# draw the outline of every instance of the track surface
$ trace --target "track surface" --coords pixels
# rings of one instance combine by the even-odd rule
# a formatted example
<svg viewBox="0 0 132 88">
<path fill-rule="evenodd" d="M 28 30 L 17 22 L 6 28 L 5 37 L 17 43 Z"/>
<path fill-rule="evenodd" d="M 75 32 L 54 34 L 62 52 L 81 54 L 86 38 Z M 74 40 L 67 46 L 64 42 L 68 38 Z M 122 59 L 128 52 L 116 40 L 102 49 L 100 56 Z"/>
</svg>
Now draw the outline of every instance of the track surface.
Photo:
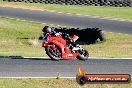
<svg viewBox="0 0 132 88">
<path fill-rule="evenodd" d="M 5 58 L 1 57 L 0 60 L 0 77 L 55 77 L 57 76 L 57 72 L 59 72 L 61 76 L 66 77 L 74 77 L 76 76 L 78 67 L 81 66 L 85 69 L 87 73 L 95 73 L 93 74 L 100 73 L 105 74 L 112 73 L 116 73 L 121 74 L 119 73 L 128 74 L 132 75 L 132 59 L 112 59 L 107 60 L 103 59 L 90 59 L 86 61 L 80 61 L 75 59 L 73 60 L 67 61 L 63 60 L 57 61 L 53 61 L 47 58 L 48 59 L 42 59 L 44 60 L 37 58 L 33 59 L 29 58 L 23 59 L 25 58 Z"/>
<path fill-rule="evenodd" d="M 83 28 L 90 27 L 96 27 L 106 31 L 116 32 L 121 33 L 132 34 L 132 22 L 122 21 L 118 21 L 105 19 L 93 18 L 87 16 L 71 15 L 66 14 L 62 13 L 53 12 L 43 11 L 31 10 L 21 9 L 6 7 L 0 7 L 0 16 L 2 16 L 16 18 L 27 20 L 42 22 L 50 24 L 55 24 L 64 26 L 75 27 L 79 27 Z"/>
</svg>

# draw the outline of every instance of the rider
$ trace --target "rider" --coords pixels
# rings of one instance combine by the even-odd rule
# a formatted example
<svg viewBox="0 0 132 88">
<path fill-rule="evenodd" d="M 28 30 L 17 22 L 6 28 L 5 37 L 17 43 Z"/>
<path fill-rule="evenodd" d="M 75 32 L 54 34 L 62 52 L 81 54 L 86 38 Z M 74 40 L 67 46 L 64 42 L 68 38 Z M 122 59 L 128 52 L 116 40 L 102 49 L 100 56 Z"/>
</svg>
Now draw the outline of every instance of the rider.
<svg viewBox="0 0 132 88">
<path fill-rule="evenodd" d="M 45 26 L 42 30 L 43 34 L 44 32 L 43 36 L 47 33 L 53 33 L 50 35 L 57 36 L 61 34 L 64 39 L 68 40 L 69 43 L 72 44 L 73 47 L 71 47 L 71 51 L 72 50 L 76 49 L 74 48 L 78 46 L 75 42 L 77 40 L 78 36 L 77 36 L 76 40 L 71 39 L 69 36 L 69 34 L 61 32 L 57 32 L 48 26 Z"/>
</svg>

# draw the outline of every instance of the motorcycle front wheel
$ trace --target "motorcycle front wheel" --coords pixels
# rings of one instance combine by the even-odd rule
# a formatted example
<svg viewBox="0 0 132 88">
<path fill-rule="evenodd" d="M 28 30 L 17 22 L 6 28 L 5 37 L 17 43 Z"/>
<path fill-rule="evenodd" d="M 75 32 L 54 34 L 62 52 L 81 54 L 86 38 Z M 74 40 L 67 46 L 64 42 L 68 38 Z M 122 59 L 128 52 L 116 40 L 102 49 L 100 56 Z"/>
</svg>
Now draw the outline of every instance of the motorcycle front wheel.
<svg viewBox="0 0 132 88">
<path fill-rule="evenodd" d="M 89 56 L 89 54 L 87 50 L 84 49 L 78 52 L 79 53 L 77 57 L 76 58 L 80 60 L 87 60 Z"/>
<path fill-rule="evenodd" d="M 56 61 L 61 59 L 62 56 L 60 48 L 56 45 L 55 44 L 51 44 L 45 47 L 46 54 L 53 60 L 57 60 Z M 53 48 L 54 46 L 54 50 Z"/>
</svg>

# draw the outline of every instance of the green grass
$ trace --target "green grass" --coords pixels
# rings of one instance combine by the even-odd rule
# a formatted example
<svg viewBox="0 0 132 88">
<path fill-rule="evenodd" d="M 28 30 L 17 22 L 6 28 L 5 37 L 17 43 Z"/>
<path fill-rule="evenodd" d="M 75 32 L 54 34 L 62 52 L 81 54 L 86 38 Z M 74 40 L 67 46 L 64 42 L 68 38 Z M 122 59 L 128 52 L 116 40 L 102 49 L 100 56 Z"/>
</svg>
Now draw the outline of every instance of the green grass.
<svg viewBox="0 0 132 88">
<path fill-rule="evenodd" d="M 128 84 L 86 84 L 83 86 L 81 86 L 77 84 L 75 79 L 58 79 L 60 80 L 54 79 L 1 79 L 0 82 L 0 88 L 132 88 L 132 83 Z"/>
<path fill-rule="evenodd" d="M 64 5 L 48 4 L 32 3 L 16 2 L 2 2 L 1 0 L 0 5 L 15 5 L 20 6 L 18 5 L 25 6 L 29 6 L 28 9 L 31 5 L 32 7 L 30 8 L 36 7 L 42 9 L 53 10 L 62 12 L 67 13 L 79 14 L 88 15 L 96 16 L 105 17 L 109 17 L 118 18 L 132 20 L 132 8 L 130 7 L 107 7 L 91 6 L 85 6 L 69 5 Z M 24 8 L 23 6 L 22 8 Z"/>
<path fill-rule="evenodd" d="M 41 46 L 41 41 L 36 40 L 33 38 L 37 38 L 40 36 L 41 32 L 41 30 L 45 25 L 41 23 L 35 22 L 24 21 L 13 19 L 6 18 L 4 17 L 0 17 L 0 56 L 32 56 L 36 57 L 41 56 L 47 56 L 44 51 L 44 50 Z M 106 40 L 106 42 L 101 42 L 94 44 L 89 45 L 85 45 L 85 47 L 89 52 L 91 57 L 132 57 L 132 35 L 128 35 L 113 33 L 105 32 Z"/>
<path fill-rule="evenodd" d="M 89 51 L 90 55 L 98 57 L 132 57 L 132 35 L 129 35 L 119 34 L 106 32 L 105 34 L 106 40 L 106 42 L 101 43 L 93 44 L 86 46 L 85 46 Z"/>
</svg>

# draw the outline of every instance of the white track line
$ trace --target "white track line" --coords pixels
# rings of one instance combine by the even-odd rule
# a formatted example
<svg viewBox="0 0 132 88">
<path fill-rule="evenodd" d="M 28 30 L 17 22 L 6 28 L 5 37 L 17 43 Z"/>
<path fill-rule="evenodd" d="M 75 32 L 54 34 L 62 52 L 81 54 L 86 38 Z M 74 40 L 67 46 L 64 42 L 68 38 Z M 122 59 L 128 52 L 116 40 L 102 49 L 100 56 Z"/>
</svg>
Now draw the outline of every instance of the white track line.
<svg viewBox="0 0 132 88">
<path fill-rule="evenodd" d="M 122 58 L 124 57 L 120 58 L 107 58 L 101 57 L 103 58 L 99 57 L 89 57 L 89 59 L 107 59 L 105 60 L 110 59 L 132 59 L 132 58 Z M 48 57 L 22 57 L 25 58 L 34 58 L 47 59 L 51 59 Z"/>
<path fill-rule="evenodd" d="M 6 18 L 15 20 L 22 21 L 26 21 L 31 22 L 40 23 L 46 25 L 47 24 L 52 26 L 56 26 L 61 27 L 59 26 L 63 27 L 67 27 L 68 26 L 63 26 L 55 24 L 49 24 L 44 22 L 42 23 L 43 22 L 33 21 L 25 20 L 17 18 L 14 18 L 6 16 L 6 17 L 3 18 Z M 1 17 L 2 17 L 4 16 L 0 16 Z"/>
<path fill-rule="evenodd" d="M 46 79 L 44 78 L 49 79 L 56 79 L 57 77 L 0 77 L 0 79 L 4 78 L 5 79 L 15 79 L 22 78 L 20 79 L 32 78 L 42 78 Z M 73 79 L 77 77 L 59 77 L 59 78 L 64 79 L 68 79 L 66 78 L 70 79 Z"/>
<path fill-rule="evenodd" d="M 38 78 L 41 79 L 39 78 L 44 79 L 56 79 L 57 77 L 0 77 L 0 79 L 25 79 L 30 78 L 34 79 Z M 77 77 L 59 77 L 61 79 L 75 79 Z M 132 80 L 132 77 L 131 78 Z"/>
</svg>

